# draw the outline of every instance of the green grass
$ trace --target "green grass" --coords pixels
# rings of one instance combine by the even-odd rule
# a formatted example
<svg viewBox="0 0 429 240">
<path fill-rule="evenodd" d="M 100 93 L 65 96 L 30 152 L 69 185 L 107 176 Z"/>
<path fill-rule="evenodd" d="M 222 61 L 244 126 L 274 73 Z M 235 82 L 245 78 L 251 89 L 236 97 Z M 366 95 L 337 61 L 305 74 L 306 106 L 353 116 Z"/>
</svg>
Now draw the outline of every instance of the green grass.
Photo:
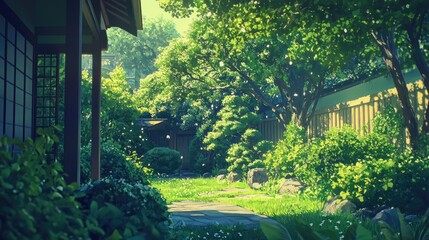
<svg viewBox="0 0 429 240">
<path fill-rule="evenodd" d="M 151 182 L 153 187 L 157 188 L 166 199 L 167 204 L 184 200 L 193 201 L 218 202 L 237 205 L 259 214 L 265 215 L 276 220 L 285 226 L 289 226 L 298 220 L 310 226 L 315 230 L 322 230 L 327 229 L 335 231 L 339 236 L 343 234 L 349 225 L 353 223 L 357 223 L 360 220 L 348 215 L 329 215 L 322 212 L 323 204 L 321 200 L 305 195 L 275 195 L 272 191 L 268 192 L 250 189 L 246 183 L 242 182 L 233 183 L 229 184 L 225 181 L 219 181 L 213 178 L 197 178 L 195 179 L 152 179 Z M 176 230 L 177 239 L 215 239 L 222 235 L 222 239 L 264 239 L 264 236 L 260 230 L 241 230 L 224 227 L 212 227 L 201 229 L 184 229 Z M 243 238 L 237 236 L 239 231 Z"/>
<path fill-rule="evenodd" d="M 260 228 L 256 229 L 246 229 L 241 226 L 233 226 L 229 227 L 225 226 L 215 226 L 211 227 L 201 228 L 186 229 L 188 228 L 176 229 L 173 234 L 173 239 L 182 240 L 192 240 L 203 239 L 201 240 L 217 239 L 234 240 L 239 239 L 250 240 L 248 239 L 255 240 L 266 240 L 265 236 Z"/>
<path fill-rule="evenodd" d="M 211 178 L 197 178 L 193 179 L 152 179 L 151 182 L 152 186 L 158 189 L 164 197 L 168 204 L 175 202 L 186 200 L 197 201 L 205 201 L 210 202 L 217 201 L 221 198 L 233 198 L 237 196 L 245 195 L 260 194 L 261 192 L 249 188 L 246 183 L 238 182 L 229 184 L 225 181 L 221 181 Z M 226 193 L 216 193 L 227 188 L 240 189 L 245 191 L 229 191 Z"/>
</svg>

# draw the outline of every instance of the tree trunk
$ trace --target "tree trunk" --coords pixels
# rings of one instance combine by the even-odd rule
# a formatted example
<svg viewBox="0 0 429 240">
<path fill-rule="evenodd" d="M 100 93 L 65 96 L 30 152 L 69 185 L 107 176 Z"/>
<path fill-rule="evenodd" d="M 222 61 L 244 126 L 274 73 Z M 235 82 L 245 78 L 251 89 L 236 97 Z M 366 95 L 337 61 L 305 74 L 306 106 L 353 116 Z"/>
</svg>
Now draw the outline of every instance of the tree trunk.
<svg viewBox="0 0 429 240">
<path fill-rule="evenodd" d="M 410 136 L 410 142 L 413 149 L 417 148 L 417 143 L 419 138 L 419 134 L 417 121 L 415 113 L 410 101 L 408 89 L 405 82 L 402 72 L 396 49 L 394 41 L 393 31 L 388 32 L 387 31 L 383 32 L 377 32 L 379 33 L 372 32 L 372 35 L 380 49 L 383 59 L 391 75 L 400 100 L 401 108 L 405 121 L 406 128 L 409 132 Z"/>
<path fill-rule="evenodd" d="M 414 30 L 414 25 L 411 25 L 407 27 L 407 31 L 411 47 L 412 52 L 411 53 L 417 67 L 422 77 L 423 82 L 426 89 L 429 93 L 429 67 L 425 60 L 425 58 L 423 54 L 419 45 L 419 40 L 417 34 Z M 429 103 L 426 107 L 425 115 L 424 115 L 422 127 L 421 132 L 422 134 L 426 134 L 429 133 Z"/>
</svg>

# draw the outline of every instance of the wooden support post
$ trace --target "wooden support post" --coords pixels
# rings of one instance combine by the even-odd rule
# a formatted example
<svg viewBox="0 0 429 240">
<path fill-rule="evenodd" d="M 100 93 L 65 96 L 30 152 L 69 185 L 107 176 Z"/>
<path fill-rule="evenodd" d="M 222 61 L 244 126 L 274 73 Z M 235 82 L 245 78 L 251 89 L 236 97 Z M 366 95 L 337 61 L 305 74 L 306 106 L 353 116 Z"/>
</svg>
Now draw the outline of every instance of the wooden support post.
<svg viewBox="0 0 429 240">
<path fill-rule="evenodd" d="M 92 58 L 93 63 L 92 78 L 92 128 L 91 163 L 91 180 L 98 180 L 100 177 L 100 117 L 101 95 L 101 49 L 97 43 Z"/>
<path fill-rule="evenodd" d="M 81 66 L 82 44 L 82 0 L 67 0 L 66 7 L 67 7 L 66 16 L 66 53 L 65 76 L 65 98 L 64 121 L 64 169 L 66 176 L 65 178 L 68 183 L 75 183 L 80 184 L 80 155 L 81 141 L 80 137 L 81 125 Z"/>
</svg>

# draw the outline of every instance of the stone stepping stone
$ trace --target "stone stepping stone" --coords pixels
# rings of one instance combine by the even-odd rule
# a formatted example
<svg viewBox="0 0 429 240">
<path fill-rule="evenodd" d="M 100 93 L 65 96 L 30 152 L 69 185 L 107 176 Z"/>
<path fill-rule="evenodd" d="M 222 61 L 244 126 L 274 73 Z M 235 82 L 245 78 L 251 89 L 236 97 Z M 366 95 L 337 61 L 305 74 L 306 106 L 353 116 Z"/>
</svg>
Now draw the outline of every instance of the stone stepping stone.
<svg viewBox="0 0 429 240">
<path fill-rule="evenodd" d="M 173 227 L 204 227 L 220 225 L 229 226 L 241 225 L 246 228 L 258 228 L 261 220 L 270 221 L 275 221 L 263 215 L 257 214 L 251 211 L 235 205 L 211 202 L 203 202 L 183 201 L 181 202 L 175 202 L 168 206 L 172 221 L 173 221 Z"/>
</svg>

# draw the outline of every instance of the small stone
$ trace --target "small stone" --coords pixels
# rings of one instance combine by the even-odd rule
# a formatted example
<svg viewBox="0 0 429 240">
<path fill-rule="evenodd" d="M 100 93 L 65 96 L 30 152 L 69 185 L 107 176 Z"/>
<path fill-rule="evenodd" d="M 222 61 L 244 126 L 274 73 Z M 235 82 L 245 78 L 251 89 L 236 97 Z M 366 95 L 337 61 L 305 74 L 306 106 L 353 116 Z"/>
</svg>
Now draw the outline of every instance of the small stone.
<svg viewBox="0 0 429 240">
<path fill-rule="evenodd" d="M 254 189 L 260 189 L 264 183 L 268 181 L 268 177 L 266 171 L 266 169 L 262 168 L 255 168 L 249 170 L 247 176 L 247 182 L 250 187 Z"/>
<path fill-rule="evenodd" d="M 295 178 L 290 178 L 288 179 L 284 179 L 282 183 L 280 184 L 279 191 L 280 194 L 296 194 L 300 192 L 305 186 L 304 184 Z"/>
<path fill-rule="evenodd" d="M 227 179 L 229 183 L 237 182 L 241 180 L 241 175 L 237 173 L 232 173 L 232 172 L 228 174 Z"/>
<path fill-rule="evenodd" d="M 221 174 L 217 176 L 216 179 L 220 181 L 223 180 L 227 179 L 226 178 L 226 175 L 225 174 Z"/>
<path fill-rule="evenodd" d="M 341 200 L 340 196 L 337 196 L 329 200 L 325 203 L 323 211 L 333 214 L 338 213 L 352 213 L 356 211 L 356 205 L 350 201 L 348 200 Z"/>
<path fill-rule="evenodd" d="M 211 173 L 206 172 L 207 173 L 205 173 L 201 176 L 204 178 L 210 178 L 211 177 Z"/>
</svg>

